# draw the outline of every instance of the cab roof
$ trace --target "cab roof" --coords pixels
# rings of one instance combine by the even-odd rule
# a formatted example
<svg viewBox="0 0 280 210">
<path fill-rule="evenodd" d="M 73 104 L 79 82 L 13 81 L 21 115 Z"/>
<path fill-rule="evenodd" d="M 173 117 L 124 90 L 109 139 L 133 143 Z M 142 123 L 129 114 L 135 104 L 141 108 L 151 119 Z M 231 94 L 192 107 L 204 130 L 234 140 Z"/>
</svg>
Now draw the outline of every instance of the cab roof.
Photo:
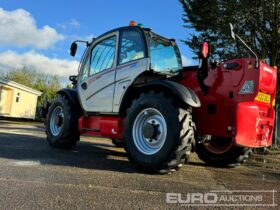
<svg viewBox="0 0 280 210">
<path fill-rule="evenodd" d="M 175 43 L 175 39 L 169 39 L 158 34 L 154 32 L 149 28 L 144 28 L 137 26 L 123 26 L 125 27 L 121 27 L 113 29 L 102 34 L 97 37 L 96 39 L 102 38 L 102 37 L 114 32 L 119 31 L 129 30 L 131 29 L 140 31 L 142 33 L 146 32 L 150 32 L 154 35 L 164 40 L 174 41 Z"/>
<path fill-rule="evenodd" d="M 144 32 L 142 31 L 151 31 L 151 29 L 146 28 L 142 28 L 138 26 L 123 26 L 125 27 L 121 27 L 113 29 L 102 34 L 97 37 L 96 39 L 98 39 L 102 37 L 107 35 L 108 34 L 118 31 L 120 31 L 134 29 Z"/>
</svg>

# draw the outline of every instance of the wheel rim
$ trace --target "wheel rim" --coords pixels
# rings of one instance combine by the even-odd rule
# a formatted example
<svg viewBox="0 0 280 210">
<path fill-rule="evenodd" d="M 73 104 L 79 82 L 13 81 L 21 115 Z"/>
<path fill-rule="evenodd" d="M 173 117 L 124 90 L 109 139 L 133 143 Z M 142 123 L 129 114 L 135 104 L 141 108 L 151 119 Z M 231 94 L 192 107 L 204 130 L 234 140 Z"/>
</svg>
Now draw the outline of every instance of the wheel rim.
<svg viewBox="0 0 280 210">
<path fill-rule="evenodd" d="M 214 138 L 204 143 L 205 148 L 212 153 L 217 154 L 222 154 L 228 151 L 229 151 L 233 144 L 233 142 L 231 138 L 217 138 L 213 137 Z"/>
<path fill-rule="evenodd" d="M 161 149 L 164 144 L 166 140 L 167 132 L 167 127 L 165 119 L 161 113 L 157 110 L 153 108 L 148 108 L 141 111 L 136 118 L 133 125 L 133 140 L 138 150 L 142 153 L 148 155 L 152 155 L 156 153 Z"/>
<path fill-rule="evenodd" d="M 59 106 L 55 108 L 52 113 L 50 121 L 50 130 L 53 136 L 58 136 L 60 133 L 64 123 L 64 117 L 63 110 L 61 106 Z"/>
</svg>

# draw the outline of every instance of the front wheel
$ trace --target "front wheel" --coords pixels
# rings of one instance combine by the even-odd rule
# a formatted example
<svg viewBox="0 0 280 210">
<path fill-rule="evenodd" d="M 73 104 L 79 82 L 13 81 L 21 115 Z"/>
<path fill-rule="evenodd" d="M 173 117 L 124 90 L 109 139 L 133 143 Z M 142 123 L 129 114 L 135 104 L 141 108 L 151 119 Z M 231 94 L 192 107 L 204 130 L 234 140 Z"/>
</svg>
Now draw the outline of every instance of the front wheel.
<svg viewBox="0 0 280 210">
<path fill-rule="evenodd" d="M 112 144 L 119 148 L 123 148 L 124 146 L 124 142 L 120 139 L 113 138 L 112 140 Z"/>
<path fill-rule="evenodd" d="M 75 145 L 78 140 L 80 136 L 78 126 L 78 121 L 79 115 L 75 109 L 75 108 L 66 97 L 59 95 L 50 106 L 46 121 L 46 128 L 47 140 L 52 147 L 65 148 L 70 148 Z"/>
<path fill-rule="evenodd" d="M 202 143 L 197 142 L 195 148 L 197 154 L 199 158 L 207 164 L 209 165 L 221 167 L 231 167 L 239 165 L 246 161 L 250 156 L 252 152 L 252 150 L 247 148 L 238 147 L 233 145 L 233 140 L 230 138 L 215 137 L 211 137 L 211 139 L 206 141 Z"/>
<path fill-rule="evenodd" d="M 172 98 L 168 98 L 162 93 L 151 93 L 141 95 L 138 99 L 134 101 L 128 112 L 125 122 L 124 140 L 125 144 L 125 148 L 128 154 L 129 159 L 137 166 L 146 171 L 152 173 L 166 173 L 180 168 L 184 162 L 186 154 L 191 150 L 191 144 L 194 139 L 194 124 L 192 121 L 191 109 L 187 107 L 185 108 L 176 106 Z"/>
</svg>

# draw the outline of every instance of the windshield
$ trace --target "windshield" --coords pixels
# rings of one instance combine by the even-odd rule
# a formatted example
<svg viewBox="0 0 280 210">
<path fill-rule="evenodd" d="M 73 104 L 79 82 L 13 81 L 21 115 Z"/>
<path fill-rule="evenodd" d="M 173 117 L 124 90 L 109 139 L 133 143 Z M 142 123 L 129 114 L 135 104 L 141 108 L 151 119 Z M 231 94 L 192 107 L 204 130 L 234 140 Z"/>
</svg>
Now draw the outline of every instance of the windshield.
<svg viewBox="0 0 280 210">
<path fill-rule="evenodd" d="M 179 51 L 176 45 L 173 45 L 171 41 L 155 34 L 147 31 L 146 35 L 148 43 L 150 50 L 151 64 L 151 68 L 156 71 L 160 72 L 164 72 L 175 73 L 182 69 L 182 63 Z"/>
</svg>

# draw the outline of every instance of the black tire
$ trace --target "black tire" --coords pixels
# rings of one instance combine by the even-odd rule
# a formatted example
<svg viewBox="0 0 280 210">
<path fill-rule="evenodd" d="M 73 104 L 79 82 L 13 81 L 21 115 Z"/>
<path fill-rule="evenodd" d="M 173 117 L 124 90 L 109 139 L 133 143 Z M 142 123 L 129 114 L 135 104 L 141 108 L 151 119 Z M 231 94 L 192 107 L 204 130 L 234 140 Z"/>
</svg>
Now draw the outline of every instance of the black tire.
<svg viewBox="0 0 280 210">
<path fill-rule="evenodd" d="M 252 155 L 252 150 L 248 148 L 238 147 L 233 145 L 229 147 L 226 151 L 219 153 L 215 153 L 209 150 L 206 145 L 210 143 L 212 142 L 210 141 L 232 141 L 231 139 L 219 138 L 214 138 L 214 139 L 209 141 L 209 142 L 200 143 L 196 142 L 195 150 L 199 158 L 203 161 L 208 165 L 219 167 L 234 167 L 240 165 L 250 158 L 251 153 Z"/>
<path fill-rule="evenodd" d="M 73 146 L 75 146 L 77 141 L 79 141 L 80 135 L 78 125 L 78 121 L 80 114 L 65 96 L 59 95 L 52 103 L 49 109 L 49 111 L 47 115 L 46 123 L 46 127 L 47 141 L 49 142 L 50 146 L 58 148 L 70 148 Z M 52 127 L 51 129 L 51 127 L 52 121 L 53 123 L 52 117 L 54 110 L 60 109 L 61 107 L 61 113 L 63 113 L 63 119 L 60 121 L 63 121 L 59 132 L 54 132 Z"/>
<path fill-rule="evenodd" d="M 119 148 L 123 148 L 124 146 L 124 142 L 122 140 L 114 138 L 113 140 L 112 138 L 112 144 L 116 145 L 115 146 Z"/>
<path fill-rule="evenodd" d="M 191 145 L 194 140 L 194 124 L 192 120 L 191 108 L 189 107 L 182 108 L 175 105 L 173 99 L 164 95 L 163 93 L 157 93 L 151 92 L 146 94 L 142 94 L 138 99 L 134 100 L 131 107 L 128 111 L 125 121 L 124 140 L 126 152 L 127 151 L 129 159 L 139 168 L 149 173 L 159 173 L 164 174 L 179 169 L 185 161 L 186 154 L 191 150 Z M 157 110 L 165 121 L 167 129 L 162 147 L 154 154 L 145 154 L 136 145 L 136 139 L 133 134 L 134 122 L 137 126 L 136 119 L 140 115 L 148 109 Z M 144 126 L 140 126 L 143 132 L 144 137 Z"/>
</svg>

